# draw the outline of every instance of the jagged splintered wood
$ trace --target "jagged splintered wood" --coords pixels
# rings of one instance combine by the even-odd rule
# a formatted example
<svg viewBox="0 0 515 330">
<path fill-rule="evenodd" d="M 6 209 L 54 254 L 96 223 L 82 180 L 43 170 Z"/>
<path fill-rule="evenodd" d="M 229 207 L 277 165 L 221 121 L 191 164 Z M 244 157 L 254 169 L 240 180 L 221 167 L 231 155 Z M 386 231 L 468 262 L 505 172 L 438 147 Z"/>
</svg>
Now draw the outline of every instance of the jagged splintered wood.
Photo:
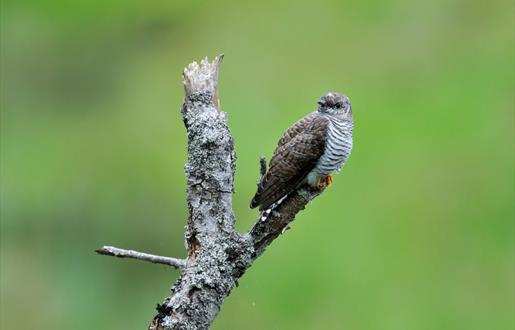
<svg viewBox="0 0 515 330">
<path fill-rule="evenodd" d="M 188 158 L 185 169 L 187 184 L 187 200 L 189 215 L 185 235 L 187 258 L 183 260 L 110 247 L 104 247 L 98 250 L 100 254 L 117 256 L 167 264 L 179 268 L 182 272 L 162 304 L 158 304 L 157 311 L 150 324 L 148 329 L 207 329 L 214 320 L 219 312 L 224 300 L 236 285 L 238 280 L 273 240 L 283 233 L 298 212 L 304 209 L 307 204 L 322 192 L 305 186 L 290 195 L 262 222 L 258 216 L 253 227 L 246 234 L 240 234 L 234 230 L 235 219 L 232 208 L 233 183 L 235 171 L 235 156 L 232 136 L 227 124 L 227 114 L 221 111 L 218 93 L 218 71 L 224 55 L 218 55 L 211 63 L 206 58 L 199 63 L 193 62 L 184 69 L 183 78 L 185 96 L 181 111 L 188 137 Z M 260 162 L 260 175 L 266 168 L 266 162 L 263 157 Z"/>
</svg>

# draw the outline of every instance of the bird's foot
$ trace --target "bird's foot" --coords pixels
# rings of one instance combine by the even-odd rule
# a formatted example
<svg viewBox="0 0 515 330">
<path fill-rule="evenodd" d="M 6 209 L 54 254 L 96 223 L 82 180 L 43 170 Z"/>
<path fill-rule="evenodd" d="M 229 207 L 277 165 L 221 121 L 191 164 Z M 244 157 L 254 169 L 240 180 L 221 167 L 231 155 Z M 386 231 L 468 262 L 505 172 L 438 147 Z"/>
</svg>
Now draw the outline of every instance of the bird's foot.
<svg viewBox="0 0 515 330">
<path fill-rule="evenodd" d="M 318 182 L 317 183 L 317 188 L 320 190 L 322 190 L 326 188 L 331 185 L 333 180 L 331 175 L 328 176 L 319 178 Z"/>
</svg>

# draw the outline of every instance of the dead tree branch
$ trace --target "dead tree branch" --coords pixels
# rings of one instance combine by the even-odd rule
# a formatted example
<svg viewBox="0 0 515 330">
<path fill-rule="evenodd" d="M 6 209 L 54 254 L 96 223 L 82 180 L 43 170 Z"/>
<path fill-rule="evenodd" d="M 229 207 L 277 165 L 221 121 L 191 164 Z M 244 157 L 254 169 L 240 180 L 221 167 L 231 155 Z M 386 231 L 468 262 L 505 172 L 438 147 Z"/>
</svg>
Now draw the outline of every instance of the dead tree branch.
<svg viewBox="0 0 515 330">
<path fill-rule="evenodd" d="M 223 55 L 219 55 L 210 63 L 207 58 L 198 63 L 194 62 L 186 67 L 183 73 L 185 96 L 181 111 L 188 137 L 188 158 L 185 170 L 187 185 L 187 200 L 189 215 L 185 237 L 188 256 L 186 260 L 162 257 L 108 247 L 101 248 L 99 253 L 168 264 L 181 269 L 181 274 L 172 287 L 169 296 L 157 307 L 158 314 L 152 319 L 149 329 L 207 329 L 217 316 L 224 300 L 236 285 L 238 280 L 252 264 L 276 238 L 284 232 L 297 213 L 305 208 L 307 204 L 322 192 L 306 187 L 300 187 L 296 192 L 291 194 L 262 222 L 259 216 L 252 229 L 243 236 L 234 230 L 235 219 L 232 208 L 233 183 L 235 171 L 235 156 L 232 136 L 227 124 L 227 114 L 221 111 L 218 93 L 218 72 Z M 266 169 L 266 161 L 263 157 L 260 161 L 260 174 L 263 175 Z"/>
</svg>

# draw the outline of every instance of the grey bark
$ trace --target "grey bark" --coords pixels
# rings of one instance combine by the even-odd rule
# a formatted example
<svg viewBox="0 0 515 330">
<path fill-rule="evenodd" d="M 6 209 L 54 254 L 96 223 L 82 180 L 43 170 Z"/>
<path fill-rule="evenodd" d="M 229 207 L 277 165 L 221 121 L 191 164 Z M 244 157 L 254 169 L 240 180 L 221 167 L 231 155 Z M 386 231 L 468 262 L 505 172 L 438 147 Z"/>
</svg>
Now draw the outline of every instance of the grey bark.
<svg viewBox="0 0 515 330">
<path fill-rule="evenodd" d="M 250 231 L 244 234 L 240 234 L 234 230 L 235 219 L 232 208 L 233 181 L 235 172 L 235 155 L 232 136 L 227 124 L 227 114 L 221 111 L 218 95 L 218 69 L 223 57 L 221 54 L 210 63 L 205 59 L 199 64 L 194 62 L 186 67 L 183 74 L 185 97 L 181 112 L 188 136 L 188 158 L 185 168 L 187 183 L 187 201 L 189 213 L 185 238 L 188 255 L 186 260 L 170 259 L 178 260 L 177 267 L 181 269 L 181 274 L 172 287 L 169 296 L 157 308 L 158 312 L 149 324 L 149 329 L 208 329 L 219 312 L 224 300 L 236 285 L 238 280 L 252 264 L 276 238 L 284 232 L 297 213 L 305 208 L 307 203 L 322 192 L 306 187 L 301 187 L 295 192 L 291 194 L 263 221 L 259 217 Z M 263 158 L 261 164 L 261 175 L 266 164 Z"/>
</svg>

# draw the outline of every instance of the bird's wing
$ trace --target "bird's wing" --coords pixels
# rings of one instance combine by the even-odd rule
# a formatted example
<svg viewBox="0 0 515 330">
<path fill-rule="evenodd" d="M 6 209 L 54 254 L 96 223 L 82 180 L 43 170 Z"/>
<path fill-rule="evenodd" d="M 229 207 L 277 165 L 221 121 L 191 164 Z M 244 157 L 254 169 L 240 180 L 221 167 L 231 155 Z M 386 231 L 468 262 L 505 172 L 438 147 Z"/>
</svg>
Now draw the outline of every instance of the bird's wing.
<svg viewBox="0 0 515 330">
<path fill-rule="evenodd" d="M 294 191 L 297 187 L 315 166 L 318 160 L 322 155 L 324 151 L 327 132 L 328 120 L 324 116 L 312 114 L 305 117 L 288 129 L 279 142 L 272 158 L 267 172 L 258 186 L 257 192 L 251 202 L 250 207 L 252 208 L 260 206 L 259 210 L 266 210 L 274 203 L 286 195 Z"/>
<path fill-rule="evenodd" d="M 317 117 L 319 117 L 317 110 L 307 115 L 288 128 L 279 141 L 275 151 L 274 150 L 274 155 L 278 148 L 291 141 L 294 137 L 300 133 L 305 131 L 309 126 L 313 124 L 313 120 Z"/>
</svg>

